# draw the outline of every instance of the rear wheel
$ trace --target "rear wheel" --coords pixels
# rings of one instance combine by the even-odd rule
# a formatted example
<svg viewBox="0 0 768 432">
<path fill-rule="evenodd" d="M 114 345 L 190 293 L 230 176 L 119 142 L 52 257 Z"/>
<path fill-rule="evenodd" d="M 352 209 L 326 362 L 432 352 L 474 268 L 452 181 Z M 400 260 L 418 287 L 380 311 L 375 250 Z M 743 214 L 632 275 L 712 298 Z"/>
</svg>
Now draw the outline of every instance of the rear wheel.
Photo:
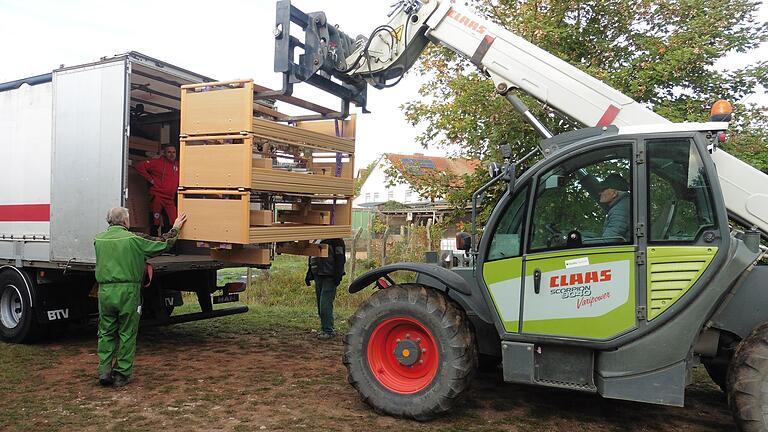
<svg viewBox="0 0 768 432">
<path fill-rule="evenodd" d="M 348 380 L 358 391 L 362 400 L 380 412 L 399 417 L 426 420 L 447 412 L 464 393 L 468 387 L 477 365 L 477 353 L 474 337 L 465 313 L 460 307 L 440 292 L 415 284 L 393 285 L 376 293 L 362 304 L 350 320 L 349 331 L 344 339 L 344 362 L 348 371 Z"/>
<path fill-rule="evenodd" d="M 17 271 L 1 271 L 0 276 L 0 339 L 9 342 L 29 342 L 38 337 L 43 327 L 36 320 L 30 302 L 26 281 Z"/>
<path fill-rule="evenodd" d="M 728 402 L 737 424 L 742 432 L 754 432 L 768 430 L 768 323 L 764 323 L 754 329 L 752 333 L 740 343 L 735 352 L 731 362 L 727 378 Z"/>
</svg>

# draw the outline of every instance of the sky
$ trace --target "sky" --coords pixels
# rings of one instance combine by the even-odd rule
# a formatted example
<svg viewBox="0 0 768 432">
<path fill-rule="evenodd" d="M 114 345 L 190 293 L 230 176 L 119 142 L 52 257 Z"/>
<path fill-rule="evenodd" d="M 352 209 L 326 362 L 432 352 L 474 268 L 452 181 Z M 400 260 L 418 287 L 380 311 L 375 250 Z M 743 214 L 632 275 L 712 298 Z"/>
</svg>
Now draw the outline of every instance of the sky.
<svg viewBox="0 0 768 432">
<path fill-rule="evenodd" d="M 281 88 L 281 75 L 273 71 L 274 46 L 272 32 L 275 22 L 275 0 L 220 0 L 215 2 L 134 0 L 130 1 L 90 0 L 0 0 L 0 41 L 0 83 L 49 72 L 61 65 L 70 66 L 129 51 L 136 51 L 200 74 L 222 80 L 252 78 L 257 84 L 276 89 Z M 420 130 L 405 121 L 400 105 L 420 98 L 417 91 L 424 78 L 410 72 L 397 87 L 383 90 L 368 89 L 368 108 L 372 114 L 358 113 L 356 152 L 356 168 L 364 167 L 383 152 L 444 155 L 444 151 L 434 148 L 425 150 L 414 141 Z M 385 22 L 393 0 L 360 1 L 346 0 L 293 0 L 292 4 L 305 12 L 325 11 L 330 23 L 336 24 L 349 35 L 368 34 L 375 27 Z M 315 91 L 308 85 L 299 85 L 294 94 L 337 110 L 338 102 Z M 738 66 L 759 59 L 768 60 L 768 46 L 763 45 L 757 52 L 732 57 L 719 63 L 725 67 Z M 750 97 L 749 102 L 768 102 L 764 93 Z M 768 20 L 768 6 L 763 5 L 760 14 L 762 20 Z"/>
</svg>

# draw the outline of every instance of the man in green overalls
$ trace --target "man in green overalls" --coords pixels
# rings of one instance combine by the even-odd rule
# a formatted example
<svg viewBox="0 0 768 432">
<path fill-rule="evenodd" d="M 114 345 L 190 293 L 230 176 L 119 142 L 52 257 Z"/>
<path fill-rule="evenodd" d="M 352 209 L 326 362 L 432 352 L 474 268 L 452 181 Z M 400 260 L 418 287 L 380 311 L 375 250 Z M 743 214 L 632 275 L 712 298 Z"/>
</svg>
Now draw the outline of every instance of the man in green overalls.
<svg viewBox="0 0 768 432">
<path fill-rule="evenodd" d="M 141 298 L 140 289 L 146 266 L 146 258 L 162 254 L 173 246 L 186 219 L 186 215 L 182 215 L 177 218 L 172 229 L 161 238 L 154 238 L 135 233 L 129 231 L 130 225 L 129 214 L 126 208 L 119 207 L 109 210 L 107 217 L 109 228 L 104 232 L 97 235 L 94 242 L 96 254 L 96 279 L 99 285 L 98 299 L 99 303 L 99 321 L 98 334 L 99 382 L 103 385 L 123 386 L 131 381 L 141 306 Z"/>
</svg>

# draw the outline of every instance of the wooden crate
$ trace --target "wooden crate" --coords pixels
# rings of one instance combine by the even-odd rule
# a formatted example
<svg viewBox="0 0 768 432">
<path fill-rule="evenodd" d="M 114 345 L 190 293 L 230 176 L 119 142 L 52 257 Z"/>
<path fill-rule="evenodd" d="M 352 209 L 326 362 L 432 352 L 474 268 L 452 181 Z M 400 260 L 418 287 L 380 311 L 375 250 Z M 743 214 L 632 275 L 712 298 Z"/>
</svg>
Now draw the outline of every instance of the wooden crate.
<svg viewBox="0 0 768 432">
<path fill-rule="evenodd" d="M 211 189 L 220 188 L 251 188 L 251 180 L 253 137 L 238 135 L 224 135 L 189 138 L 181 138 L 180 154 L 180 186 L 190 188 L 194 187 Z"/>
<path fill-rule="evenodd" d="M 238 244 L 250 244 L 250 193 L 230 190 L 186 190 L 178 192 L 178 207 L 179 213 L 186 213 L 188 219 L 180 234 L 180 238 L 186 240 Z"/>
</svg>

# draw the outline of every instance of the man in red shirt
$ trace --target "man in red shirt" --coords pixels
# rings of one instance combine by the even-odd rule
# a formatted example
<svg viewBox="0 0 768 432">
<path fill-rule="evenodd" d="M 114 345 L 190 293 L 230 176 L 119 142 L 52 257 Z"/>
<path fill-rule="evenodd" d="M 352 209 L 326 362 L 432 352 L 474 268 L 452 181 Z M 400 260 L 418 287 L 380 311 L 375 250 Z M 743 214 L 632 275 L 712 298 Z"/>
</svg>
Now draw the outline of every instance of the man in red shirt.
<svg viewBox="0 0 768 432">
<path fill-rule="evenodd" d="M 152 184 L 149 191 L 150 199 L 150 209 L 153 215 L 153 222 L 160 232 L 162 231 L 163 223 L 162 213 L 164 210 L 169 222 L 177 219 L 177 209 L 175 200 L 179 183 L 179 166 L 176 148 L 171 144 L 167 144 L 163 146 L 162 157 L 142 162 L 135 166 L 138 173 Z"/>
</svg>

